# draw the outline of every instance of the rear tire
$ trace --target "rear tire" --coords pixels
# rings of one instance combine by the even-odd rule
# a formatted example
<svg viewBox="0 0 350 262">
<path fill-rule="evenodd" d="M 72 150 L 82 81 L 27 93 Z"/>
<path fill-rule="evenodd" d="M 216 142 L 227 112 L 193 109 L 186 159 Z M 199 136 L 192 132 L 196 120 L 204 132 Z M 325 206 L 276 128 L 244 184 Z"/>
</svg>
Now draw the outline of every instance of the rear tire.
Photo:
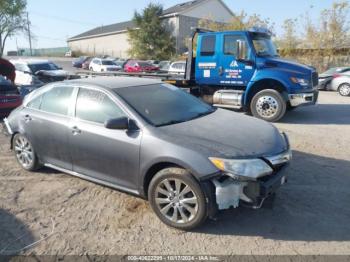
<svg viewBox="0 0 350 262">
<path fill-rule="evenodd" d="M 33 147 L 31 143 L 24 135 L 20 134 L 16 134 L 13 139 L 12 143 L 12 147 L 17 161 L 21 166 L 24 169 L 28 171 L 35 171 L 39 169 L 41 167 L 37 156 Z"/>
<path fill-rule="evenodd" d="M 287 103 L 279 92 L 275 90 L 271 89 L 267 89 L 259 92 L 254 96 L 251 102 L 250 106 L 251 112 L 254 117 L 262 119 L 269 122 L 276 122 L 282 118 L 285 114 L 287 109 Z"/>
<path fill-rule="evenodd" d="M 153 178 L 149 186 L 148 197 L 151 207 L 161 221 L 167 225 L 182 230 L 190 230 L 195 228 L 202 224 L 207 218 L 207 208 L 205 195 L 200 185 L 191 175 L 188 171 L 180 168 L 169 168 L 159 171 Z"/>
<path fill-rule="evenodd" d="M 350 96 L 350 84 L 344 83 L 345 84 L 341 84 L 338 89 L 339 94 L 342 96 Z"/>
</svg>

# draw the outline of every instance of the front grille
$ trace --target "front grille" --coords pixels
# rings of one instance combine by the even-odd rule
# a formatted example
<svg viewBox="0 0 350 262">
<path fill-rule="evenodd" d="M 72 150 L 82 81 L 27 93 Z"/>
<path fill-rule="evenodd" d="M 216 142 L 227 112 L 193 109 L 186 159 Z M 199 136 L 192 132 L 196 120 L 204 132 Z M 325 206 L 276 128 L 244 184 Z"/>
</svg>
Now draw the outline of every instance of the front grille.
<svg viewBox="0 0 350 262">
<path fill-rule="evenodd" d="M 312 75 L 312 79 L 313 87 L 318 86 L 319 82 L 319 77 L 317 72 L 313 72 Z"/>
</svg>

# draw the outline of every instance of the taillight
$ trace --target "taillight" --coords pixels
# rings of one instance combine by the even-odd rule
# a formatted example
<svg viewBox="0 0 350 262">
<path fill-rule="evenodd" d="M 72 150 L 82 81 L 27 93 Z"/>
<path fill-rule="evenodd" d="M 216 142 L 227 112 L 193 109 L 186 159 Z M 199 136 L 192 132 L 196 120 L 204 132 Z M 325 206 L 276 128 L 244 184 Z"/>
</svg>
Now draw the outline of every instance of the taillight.
<svg viewBox="0 0 350 262">
<path fill-rule="evenodd" d="M 341 74 L 335 74 L 334 73 L 333 78 L 336 78 L 341 77 Z"/>
</svg>

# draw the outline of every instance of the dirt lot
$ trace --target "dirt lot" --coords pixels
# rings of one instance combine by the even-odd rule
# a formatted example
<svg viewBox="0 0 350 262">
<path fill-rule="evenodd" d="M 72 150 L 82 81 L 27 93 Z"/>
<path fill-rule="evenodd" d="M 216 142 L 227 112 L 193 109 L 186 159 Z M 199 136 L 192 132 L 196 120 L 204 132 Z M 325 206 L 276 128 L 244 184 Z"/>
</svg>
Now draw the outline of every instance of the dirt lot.
<svg viewBox="0 0 350 262">
<path fill-rule="evenodd" d="M 12 153 L 8 150 L 9 144 L 4 136 L 0 134 L 0 254 L 19 253 L 22 248 L 47 236 L 43 241 L 24 251 L 24 254 L 160 254 L 217 254 L 350 254 L 350 98 L 344 98 L 335 93 L 322 92 L 319 106 L 300 108 L 290 113 L 278 127 L 289 135 L 294 153 L 294 160 L 289 171 L 289 184 L 280 190 L 273 209 L 265 208 L 257 211 L 244 209 L 226 211 L 220 215 L 218 221 L 210 221 L 195 232 L 181 232 L 167 227 L 158 220 L 146 202 L 123 193 L 47 169 L 39 173 L 30 173 L 22 171 L 16 163 Z"/>
</svg>

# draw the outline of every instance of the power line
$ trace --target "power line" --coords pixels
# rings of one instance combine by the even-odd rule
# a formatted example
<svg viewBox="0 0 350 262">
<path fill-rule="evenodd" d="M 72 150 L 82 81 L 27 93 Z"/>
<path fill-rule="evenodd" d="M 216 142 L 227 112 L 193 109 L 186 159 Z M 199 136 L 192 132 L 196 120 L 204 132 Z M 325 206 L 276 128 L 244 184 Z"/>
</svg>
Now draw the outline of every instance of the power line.
<svg viewBox="0 0 350 262">
<path fill-rule="evenodd" d="M 56 16 L 41 14 L 43 13 L 34 12 L 30 12 L 33 14 L 37 16 L 41 16 L 42 17 L 51 19 L 65 22 L 69 23 L 73 23 L 83 25 L 96 26 L 96 24 L 91 23 L 87 22 L 83 22 L 75 20 L 65 18 Z"/>
</svg>

